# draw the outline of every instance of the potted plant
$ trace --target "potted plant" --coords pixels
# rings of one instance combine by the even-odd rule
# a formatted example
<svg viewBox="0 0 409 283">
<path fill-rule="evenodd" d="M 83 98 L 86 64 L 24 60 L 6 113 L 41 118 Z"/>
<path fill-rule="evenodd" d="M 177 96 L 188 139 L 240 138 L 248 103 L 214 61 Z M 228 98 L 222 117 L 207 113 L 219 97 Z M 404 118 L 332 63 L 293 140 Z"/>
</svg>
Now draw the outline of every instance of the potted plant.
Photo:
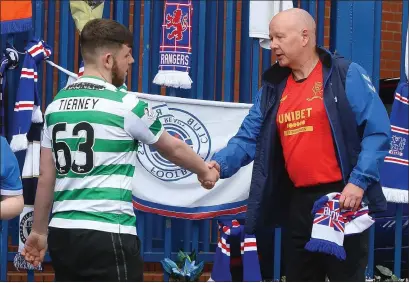
<svg viewBox="0 0 409 283">
<path fill-rule="evenodd" d="M 162 266 L 164 270 L 169 276 L 169 281 L 178 282 L 198 282 L 201 275 L 203 273 L 204 263 L 202 262 L 196 265 L 196 254 L 194 250 L 190 255 L 186 253 L 181 250 L 178 251 L 176 263 L 170 259 L 168 257 L 161 261 Z"/>
</svg>

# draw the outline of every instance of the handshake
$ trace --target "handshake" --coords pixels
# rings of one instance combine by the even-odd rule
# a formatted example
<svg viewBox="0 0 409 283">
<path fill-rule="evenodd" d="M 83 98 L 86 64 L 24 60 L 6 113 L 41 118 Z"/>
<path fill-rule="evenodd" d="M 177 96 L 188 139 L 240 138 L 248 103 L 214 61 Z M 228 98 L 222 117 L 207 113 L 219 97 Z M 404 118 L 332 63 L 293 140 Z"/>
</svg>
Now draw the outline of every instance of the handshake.
<svg viewBox="0 0 409 283">
<path fill-rule="evenodd" d="M 208 169 L 207 171 L 202 174 L 198 175 L 198 179 L 201 184 L 201 186 L 208 190 L 213 188 L 220 177 L 220 165 L 215 161 L 211 161 L 207 163 Z"/>
</svg>

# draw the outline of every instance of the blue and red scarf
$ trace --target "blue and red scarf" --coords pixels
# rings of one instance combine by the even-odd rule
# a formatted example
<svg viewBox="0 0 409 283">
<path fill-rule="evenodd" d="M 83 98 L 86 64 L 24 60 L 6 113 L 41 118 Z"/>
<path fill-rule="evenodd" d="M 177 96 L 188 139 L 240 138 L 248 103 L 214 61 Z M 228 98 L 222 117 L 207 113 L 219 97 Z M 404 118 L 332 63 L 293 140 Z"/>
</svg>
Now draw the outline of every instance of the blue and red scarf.
<svg viewBox="0 0 409 283">
<path fill-rule="evenodd" d="M 14 152 L 27 149 L 28 144 L 27 135 L 32 122 L 35 123 L 42 123 L 43 121 L 40 102 L 40 97 L 37 90 L 37 82 L 38 78 L 37 71 L 38 65 L 44 60 L 48 59 L 51 54 L 51 48 L 42 40 L 36 40 L 32 39 L 25 48 L 26 52 L 21 71 L 19 86 L 17 91 L 13 117 L 13 122 L 11 125 L 11 131 L 13 136 L 10 145 L 11 148 Z"/>
<path fill-rule="evenodd" d="M 155 84 L 177 88 L 191 89 L 192 81 L 189 74 L 191 67 L 192 41 L 191 43 L 192 29 L 192 4 L 190 0 L 165 0 L 164 17 L 162 26 L 160 50 L 159 70 L 153 81 Z"/>
<path fill-rule="evenodd" d="M 409 178 L 408 174 L 409 166 L 409 85 L 406 77 L 402 77 L 396 89 L 390 117 L 391 129 L 391 134 L 390 149 L 386 157 L 385 157 L 381 172 L 381 183 L 383 187 L 383 192 L 387 201 L 397 203 L 408 203 L 409 197 Z"/>
<path fill-rule="evenodd" d="M 217 282 L 229 282 L 233 280 L 230 271 L 230 257 L 231 253 L 229 241 L 229 236 L 235 236 L 240 238 L 241 244 L 241 250 L 243 266 L 243 282 L 260 282 L 262 278 L 260 268 L 257 250 L 257 244 L 255 235 L 248 235 L 244 233 L 244 226 L 240 224 L 236 219 L 231 221 L 219 221 L 219 228 L 220 236 L 214 259 L 213 269 L 211 275 L 211 280 Z"/>
</svg>

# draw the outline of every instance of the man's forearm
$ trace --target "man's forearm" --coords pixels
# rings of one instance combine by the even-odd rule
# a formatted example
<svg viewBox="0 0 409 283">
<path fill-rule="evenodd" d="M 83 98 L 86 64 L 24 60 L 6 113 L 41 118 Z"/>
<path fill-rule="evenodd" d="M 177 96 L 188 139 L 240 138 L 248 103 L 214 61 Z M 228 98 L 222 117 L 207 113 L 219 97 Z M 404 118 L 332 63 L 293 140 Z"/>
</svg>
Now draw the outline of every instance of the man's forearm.
<svg viewBox="0 0 409 283">
<path fill-rule="evenodd" d="M 50 212 L 53 201 L 53 196 L 54 190 L 46 186 L 40 176 L 37 189 L 35 202 L 34 209 L 34 219 L 32 229 L 40 234 L 46 234 L 47 232 Z"/>
<path fill-rule="evenodd" d="M 161 155 L 173 163 L 186 169 L 198 175 L 205 174 L 208 170 L 206 163 L 185 143 L 179 140 L 177 140 L 178 145 L 169 153 L 161 152 L 160 150 Z"/>
<path fill-rule="evenodd" d="M 20 196 L 11 196 L 3 197 L 3 200 L 1 200 L 0 205 L 0 219 L 3 220 L 8 220 L 13 218 L 20 214 L 23 209 L 24 205 L 24 199 L 22 195 L 18 195 Z"/>
</svg>

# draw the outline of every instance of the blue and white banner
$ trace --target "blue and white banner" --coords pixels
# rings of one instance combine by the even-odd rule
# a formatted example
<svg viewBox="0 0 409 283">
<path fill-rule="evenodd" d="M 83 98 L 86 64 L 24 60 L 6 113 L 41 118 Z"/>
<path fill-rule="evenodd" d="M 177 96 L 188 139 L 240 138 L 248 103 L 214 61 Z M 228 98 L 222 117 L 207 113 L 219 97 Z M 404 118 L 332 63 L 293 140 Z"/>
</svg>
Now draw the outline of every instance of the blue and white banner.
<svg viewBox="0 0 409 283">
<path fill-rule="evenodd" d="M 188 219 L 203 219 L 229 215 L 238 215 L 246 211 L 246 202 L 248 197 L 252 170 L 252 163 L 242 168 L 231 178 L 224 180 L 220 180 L 212 190 L 205 190 L 199 183 L 196 175 L 164 159 L 153 147 L 140 143 L 138 155 L 139 162 L 136 166 L 133 185 L 133 194 L 134 208 L 141 211 L 153 213 L 164 216 Z M 232 103 L 200 100 L 135 93 L 142 100 L 149 102 L 158 115 L 166 130 L 172 135 L 182 140 L 187 144 L 206 161 L 209 161 L 214 153 L 225 147 L 230 138 L 236 134 L 243 120 L 249 111 L 251 104 Z"/>
</svg>

